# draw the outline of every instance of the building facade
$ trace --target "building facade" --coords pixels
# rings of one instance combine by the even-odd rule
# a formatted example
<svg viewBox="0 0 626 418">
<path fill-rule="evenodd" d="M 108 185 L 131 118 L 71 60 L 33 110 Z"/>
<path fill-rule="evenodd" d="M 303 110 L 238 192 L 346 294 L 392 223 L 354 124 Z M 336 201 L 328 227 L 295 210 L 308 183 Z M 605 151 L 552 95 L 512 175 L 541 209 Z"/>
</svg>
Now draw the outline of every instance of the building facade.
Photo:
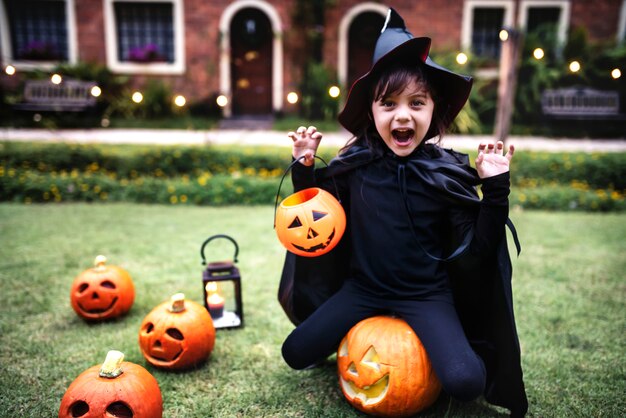
<svg viewBox="0 0 626 418">
<path fill-rule="evenodd" d="M 133 85 L 140 87 L 151 79 L 158 78 L 168 84 L 174 93 L 184 95 L 189 103 L 223 95 L 227 100 L 224 109 L 225 116 L 289 113 L 297 109 L 297 104 L 290 104 L 287 95 L 298 90 L 303 74 L 302 62 L 312 59 L 319 60 L 335 72 L 343 92 L 369 67 L 372 51 L 388 7 L 394 7 L 405 19 L 408 29 L 416 36 L 427 36 L 433 39 L 432 51 L 466 51 L 496 65 L 499 52 L 498 32 L 504 27 L 516 27 L 523 31 L 549 24 L 559 42 L 564 42 L 572 28 L 585 27 L 590 40 L 624 42 L 626 35 L 626 0 L 438 0 L 434 1 L 390 0 L 386 2 L 346 0 L 234 0 L 0 0 L 0 46 L 3 66 L 11 65 L 19 71 L 52 68 L 57 62 L 92 62 L 104 65 L 114 73 L 128 75 Z M 486 67 L 484 76 L 497 75 L 497 68 Z M 312 41 L 317 49 L 311 52 Z"/>
</svg>

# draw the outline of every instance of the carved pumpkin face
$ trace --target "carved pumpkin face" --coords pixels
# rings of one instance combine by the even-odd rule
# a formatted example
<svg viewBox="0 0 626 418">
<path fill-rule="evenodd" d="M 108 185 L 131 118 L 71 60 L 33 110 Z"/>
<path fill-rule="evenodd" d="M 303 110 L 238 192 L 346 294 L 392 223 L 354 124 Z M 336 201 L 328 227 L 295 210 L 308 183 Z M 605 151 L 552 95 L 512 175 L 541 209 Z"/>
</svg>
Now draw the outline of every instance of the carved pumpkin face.
<svg viewBox="0 0 626 418">
<path fill-rule="evenodd" d="M 95 267 L 86 270 L 76 277 L 71 287 L 70 297 L 72 307 L 78 315 L 87 320 L 103 320 L 118 317 L 128 312 L 133 305 L 135 294 L 134 285 L 130 276 L 125 270 L 116 266 L 106 266 L 106 257 L 98 256 L 95 261 Z"/>
<path fill-rule="evenodd" d="M 361 321 L 352 328 L 341 342 L 337 355 L 337 362 L 340 385 L 345 398 L 356 408 L 368 414 L 386 417 L 400 417 L 412 415 L 428 407 L 437 399 L 441 386 L 432 368 L 426 352 L 418 338 L 410 327 L 401 319 L 384 316 L 377 316 Z"/>
<path fill-rule="evenodd" d="M 336 246 L 345 231 L 346 223 L 345 213 L 342 206 L 330 193 L 318 188 L 310 188 L 295 193 L 283 200 L 277 209 L 276 216 L 276 230 L 279 240 L 290 252 L 307 257 L 315 257 L 326 253 Z"/>
<path fill-rule="evenodd" d="M 114 417 L 157 418 L 162 416 L 162 395 L 156 379 L 142 366 L 120 360 L 118 367 L 121 371 L 120 375 L 107 377 L 101 374 L 104 364 L 92 367 L 86 370 L 75 379 L 68 388 L 62 399 L 59 411 L 59 418 L 82 417 Z"/>
<path fill-rule="evenodd" d="M 215 330 L 211 316 L 204 307 L 192 301 L 184 299 L 184 295 L 178 294 L 173 296 L 171 301 L 162 303 L 155 308 L 144 318 L 139 331 L 139 343 L 142 353 L 147 361 L 154 366 L 167 369 L 178 370 L 191 367 L 207 359 L 212 351 L 215 341 Z"/>
</svg>

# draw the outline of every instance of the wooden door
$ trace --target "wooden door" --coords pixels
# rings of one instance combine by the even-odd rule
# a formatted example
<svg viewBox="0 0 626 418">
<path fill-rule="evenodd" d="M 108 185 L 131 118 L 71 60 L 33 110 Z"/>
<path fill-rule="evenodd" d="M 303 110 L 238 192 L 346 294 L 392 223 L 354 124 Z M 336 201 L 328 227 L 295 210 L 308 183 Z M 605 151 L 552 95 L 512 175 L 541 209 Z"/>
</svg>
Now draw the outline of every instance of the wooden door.
<svg viewBox="0 0 626 418">
<path fill-rule="evenodd" d="M 252 8 L 246 8 L 237 13 L 231 22 L 230 33 L 231 54 L 232 110 L 234 116 L 272 114 L 272 45 L 273 35 L 270 22 L 266 15 L 260 10 Z"/>
</svg>

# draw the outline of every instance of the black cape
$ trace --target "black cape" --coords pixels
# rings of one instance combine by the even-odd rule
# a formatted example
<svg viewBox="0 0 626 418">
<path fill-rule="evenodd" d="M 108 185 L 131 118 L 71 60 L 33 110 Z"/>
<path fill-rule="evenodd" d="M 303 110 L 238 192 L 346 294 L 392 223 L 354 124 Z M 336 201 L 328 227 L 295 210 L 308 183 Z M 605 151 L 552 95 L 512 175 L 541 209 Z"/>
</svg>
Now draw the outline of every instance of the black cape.
<svg viewBox="0 0 626 418">
<path fill-rule="evenodd" d="M 466 252 L 446 263 L 453 290 L 455 305 L 467 336 L 474 350 L 483 358 L 487 371 L 487 383 L 484 395 L 487 402 L 510 409 L 512 416 L 524 416 L 528 408 L 522 374 L 519 343 L 515 324 L 511 284 L 512 268 L 505 233 L 493 256 L 477 259 Z M 296 325 L 304 320 L 342 286 L 343 279 L 348 277 L 349 237 L 344 236 L 339 244 L 329 253 L 313 258 L 301 257 L 287 251 L 278 292 L 278 299 L 289 319 Z M 407 169 L 431 186 L 433 191 L 455 203 L 476 210 L 480 204 L 475 187 L 480 181 L 474 169 L 470 167 L 467 155 L 426 144 L 428 158 L 411 159 L 407 163 Z M 333 160 L 328 167 L 316 170 L 316 179 L 322 179 L 338 175 L 354 169 L 377 158 L 366 148 L 354 145 L 347 153 Z M 511 230 L 519 253 L 519 243 L 512 223 L 508 220 L 507 224 Z M 458 249 L 460 242 L 450 242 L 450 249 Z"/>
</svg>

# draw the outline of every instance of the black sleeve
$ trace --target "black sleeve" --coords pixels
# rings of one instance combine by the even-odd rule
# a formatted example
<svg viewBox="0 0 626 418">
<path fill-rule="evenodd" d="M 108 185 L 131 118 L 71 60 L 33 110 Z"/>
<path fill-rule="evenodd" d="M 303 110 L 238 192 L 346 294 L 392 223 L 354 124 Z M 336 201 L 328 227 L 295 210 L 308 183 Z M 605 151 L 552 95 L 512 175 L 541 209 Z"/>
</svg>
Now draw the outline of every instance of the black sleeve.
<svg viewBox="0 0 626 418">
<path fill-rule="evenodd" d="M 473 227 L 474 233 L 470 246 L 471 253 L 478 255 L 483 255 L 490 254 L 496 247 L 505 231 L 505 227 L 509 210 L 508 197 L 510 190 L 510 174 L 507 172 L 499 175 L 483 179 L 482 186 L 482 191 L 483 197 L 477 214 L 473 215 L 462 209 L 454 210 L 452 216 L 452 220 L 453 226 L 458 233 L 464 235 Z"/>
<path fill-rule="evenodd" d="M 312 187 L 316 187 L 316 183 L 314 169 L 314 165 L 306 166 L 298 162 L 298 163 L 293 164 L 291 171 L 292 184 L 294 188 L 294 193 L 304 189 Z"/>
</svg>

